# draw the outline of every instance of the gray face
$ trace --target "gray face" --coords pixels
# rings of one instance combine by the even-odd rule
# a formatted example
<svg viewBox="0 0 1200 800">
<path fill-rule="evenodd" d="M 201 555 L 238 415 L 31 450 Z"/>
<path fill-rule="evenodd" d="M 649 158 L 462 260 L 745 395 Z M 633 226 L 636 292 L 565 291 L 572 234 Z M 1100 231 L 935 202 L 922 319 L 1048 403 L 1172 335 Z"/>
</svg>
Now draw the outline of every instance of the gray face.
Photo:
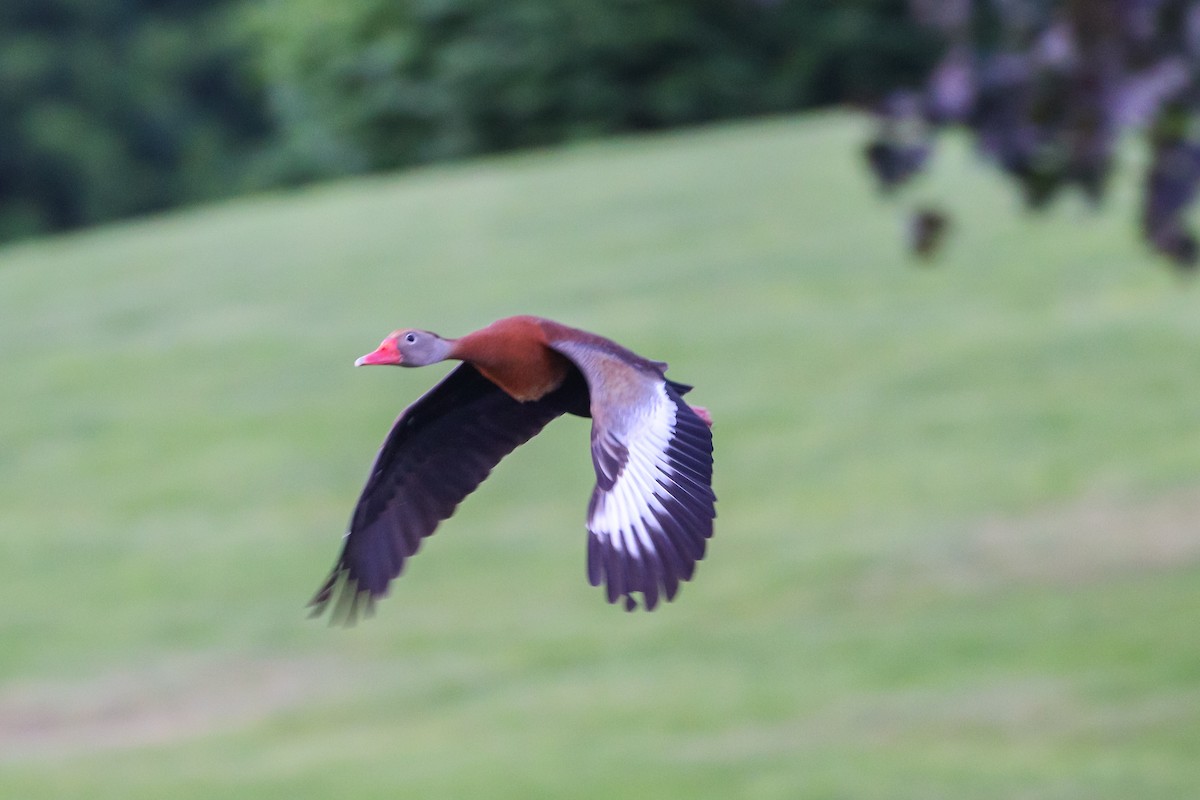
<svg viewBox="0 0 1200 800">
<path fill-rule="evenodd" d="M 447 356 L 449 349 L 449 343 L 437 335 L 428 331 L 412 329 L 398 331 L 395 335 L 395 341 L 397 349 L 401 356 L 400 365 L 410 367 L 424 366 L 444 360 Z"/>
</svg>

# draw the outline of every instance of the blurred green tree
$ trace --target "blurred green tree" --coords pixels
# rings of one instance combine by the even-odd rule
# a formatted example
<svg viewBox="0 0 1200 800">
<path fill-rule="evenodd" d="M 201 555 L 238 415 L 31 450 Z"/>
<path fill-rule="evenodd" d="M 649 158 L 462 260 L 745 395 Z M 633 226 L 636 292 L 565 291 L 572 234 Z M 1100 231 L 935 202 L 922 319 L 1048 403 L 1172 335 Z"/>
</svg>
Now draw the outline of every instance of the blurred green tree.
<svg viewBox="0 0 1200 800">
<path fill-rule="evenodd" d="M 233 0 L 6 0 L 0 7 L 0 240 L 45 230 L 55 230 L 165 208 L 187 200 L 229 194 L 246 186 L 255 171 L 247 168 L 267 140 L 271 125 L 260 96 L 227 24 Z"/>
<path fill-rule="evenodd" d="M 498 4 L 489 0 L 345 0 L 334 8 L 318 0 L 275 0 L 250 8 L 249 28 L 256 32 L 267 95 L 298 178 L 393 167 L 474 153 L 540 145 L 624 131 L 650 130 L 870 97 L 896 81 L 917 75 L 932 62 L 933 38 L 908 18 L 903 0 L 867 0 L 799 2 L 752 0 L 515 0 Z"/>
<path fill-rule="evenodd" d="M 646 130 L 872 98 L 897 81 L 916 80 L 936 54 L 934 35 L 909 19 L 903 0 L 339 0 L 6 0 L 0 6 L 0 240 L 46 230 L 59 230 L 253 189 L 621 132 Z"/>
</svg>

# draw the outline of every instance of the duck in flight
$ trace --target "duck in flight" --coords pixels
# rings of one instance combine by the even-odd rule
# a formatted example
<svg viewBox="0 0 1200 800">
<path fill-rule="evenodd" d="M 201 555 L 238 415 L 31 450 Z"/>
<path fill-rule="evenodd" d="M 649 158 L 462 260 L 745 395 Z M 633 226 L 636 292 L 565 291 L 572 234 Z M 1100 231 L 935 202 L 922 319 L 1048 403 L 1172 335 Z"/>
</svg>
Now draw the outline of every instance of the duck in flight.
<svg viewBox="0 0 1200 800">
<path fill-rule="evenodd" d="M 521 316 L 506 318 L 460 338 L 452 340 L 424 330 L 406 329 L 393 332 L 372 352 L 356 360 L 356 365 L 423 366 L 447 360 L 463 362 L 398 416 L 377 455 L 352 516 L 335 567 L 310 603 L 315 617 L 331 606 L 334 619 L 353 621 L 360 610 L 370 611 L 422 542 L 479 485 L 501 459 L 563 413 L 592 418 L 591 453 L 597 481 L 587 511 L 587 577 L 592 586 L 604 584 L 610 604 L 622 600 L 627 610 L 637 608 L 636 592 L 647 611 L 676 596 L 680 582 L 690 580 L 712 534 L 716 499 L 712 487 L 712 420 L 705 408 L 689 406 L 681 397 L 692 388 L 665 378 L 666 363 L 646 359 L 606 338 L 542 318 Z"/>
</svg>

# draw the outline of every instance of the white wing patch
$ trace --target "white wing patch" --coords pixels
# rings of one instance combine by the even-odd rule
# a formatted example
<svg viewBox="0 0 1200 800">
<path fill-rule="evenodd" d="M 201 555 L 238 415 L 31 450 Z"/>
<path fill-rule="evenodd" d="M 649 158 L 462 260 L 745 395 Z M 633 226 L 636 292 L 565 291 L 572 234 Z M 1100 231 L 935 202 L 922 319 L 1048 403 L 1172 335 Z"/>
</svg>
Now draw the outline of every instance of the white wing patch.
<svg viewBox="0 0 1200 800">
<path fill-rule="evenodd" d="M 647 408 L 645 414 L 626 430 L 626 440 L 622 443 L 627 451 L 627 459 L 609 491 L 599 492 L 588 522 L 588 529 L 594 535 L 608 540 L 614 548 L 639 559 L 644 551 L 653 553 L 656 549 L 649 529 L 662 530 L 656 520 L 666 513 L 664 502 L 658 495 L 670 496 L 665 487 L 672 483 L 673 470 L 667 457 L 667 451 L 675 430 L 676 408 L 660 386 L 655 402 Z"/>
<path fill-rule="evenodd" d="M 711 438 L 706 424 L 660 382 L 643 402 L 628 411 L 615 430 L 606 425 L 593 445 L 598 481 L 589 509 L 588 579 L 595 585 L 605 582 L 610 603 L 623 597 L 627 608 L 636 607 L 631 592 L 640 592 L 647 610 L 656 607 L 661 589 L 669 601 L 677 591 L 679 582 L 691 579 L 696 561 L 704 556 L 705 540 L 711 536 L 714 498 L 711 488 Z"/>
<path fill-rule="evenodd" d="M 588 509 L 587 576 L 593 586 L 605 585 L 609 603 L 623 598 L 627 611 L 638 606 L 633 593 L 640 593 L 645 609 L 655 609 L 661 595 L 673 600 L 680 583 L 692 579 L 696 563 L 704 557 L 708 539 L 712 536 L 716 497 L 712 489 L 712 438 L 709 421 L 700 417 L 680 396 L 691 388 L 665 379 L 663 363 L 649 361 L 597 336 L 577 333 L 552 339 L 551 346 L 573 362 L 588 382 L 592 420 L 592 454 L 597 480 Z"/>
</svg>

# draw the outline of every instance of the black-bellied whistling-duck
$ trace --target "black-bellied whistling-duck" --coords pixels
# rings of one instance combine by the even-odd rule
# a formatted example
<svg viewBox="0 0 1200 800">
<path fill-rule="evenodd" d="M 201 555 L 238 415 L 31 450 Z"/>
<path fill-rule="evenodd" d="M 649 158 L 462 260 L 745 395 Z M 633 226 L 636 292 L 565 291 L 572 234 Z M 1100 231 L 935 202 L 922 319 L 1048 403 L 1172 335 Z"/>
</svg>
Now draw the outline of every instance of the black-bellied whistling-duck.
<svg viewBox="0 0 1200 800">
<path fill-rule="evenodd" d="M 383 364 L 417 367 L 452 359 L 464 362 L 399 415 L 378 454 L 353 515 L 335 568 L 310 603 L 318 616 L 338 594 L 333 616 L 352 620 L 362 602 L 368 611 L 402 569 L 405 561 L 508 452 L 532 437 L 551 420 L 565 413 L 592 417 L 591 450 L 597 480 L 588 509 L 587 577 L 592 585 L 606 584 L 609 603 L 622 598 L 628 611 L 637 607 L 632 593 L 640 592 L 645 609 L 654 609 L 662 595 L 672 600 L 681 581 L 690 580 L 713 532 L 712 445 L 709 413 L 680 399 L 691 387 L 665 379 L 666 363 L 648 360 L 605 338 L 542 318 L 520 316 L 503 319 L 459 339 L 446 339 L 428 331 L 409 329 L 392 332 L 376 350 L 358 359 L 356 365 Z"/>
</svg>

